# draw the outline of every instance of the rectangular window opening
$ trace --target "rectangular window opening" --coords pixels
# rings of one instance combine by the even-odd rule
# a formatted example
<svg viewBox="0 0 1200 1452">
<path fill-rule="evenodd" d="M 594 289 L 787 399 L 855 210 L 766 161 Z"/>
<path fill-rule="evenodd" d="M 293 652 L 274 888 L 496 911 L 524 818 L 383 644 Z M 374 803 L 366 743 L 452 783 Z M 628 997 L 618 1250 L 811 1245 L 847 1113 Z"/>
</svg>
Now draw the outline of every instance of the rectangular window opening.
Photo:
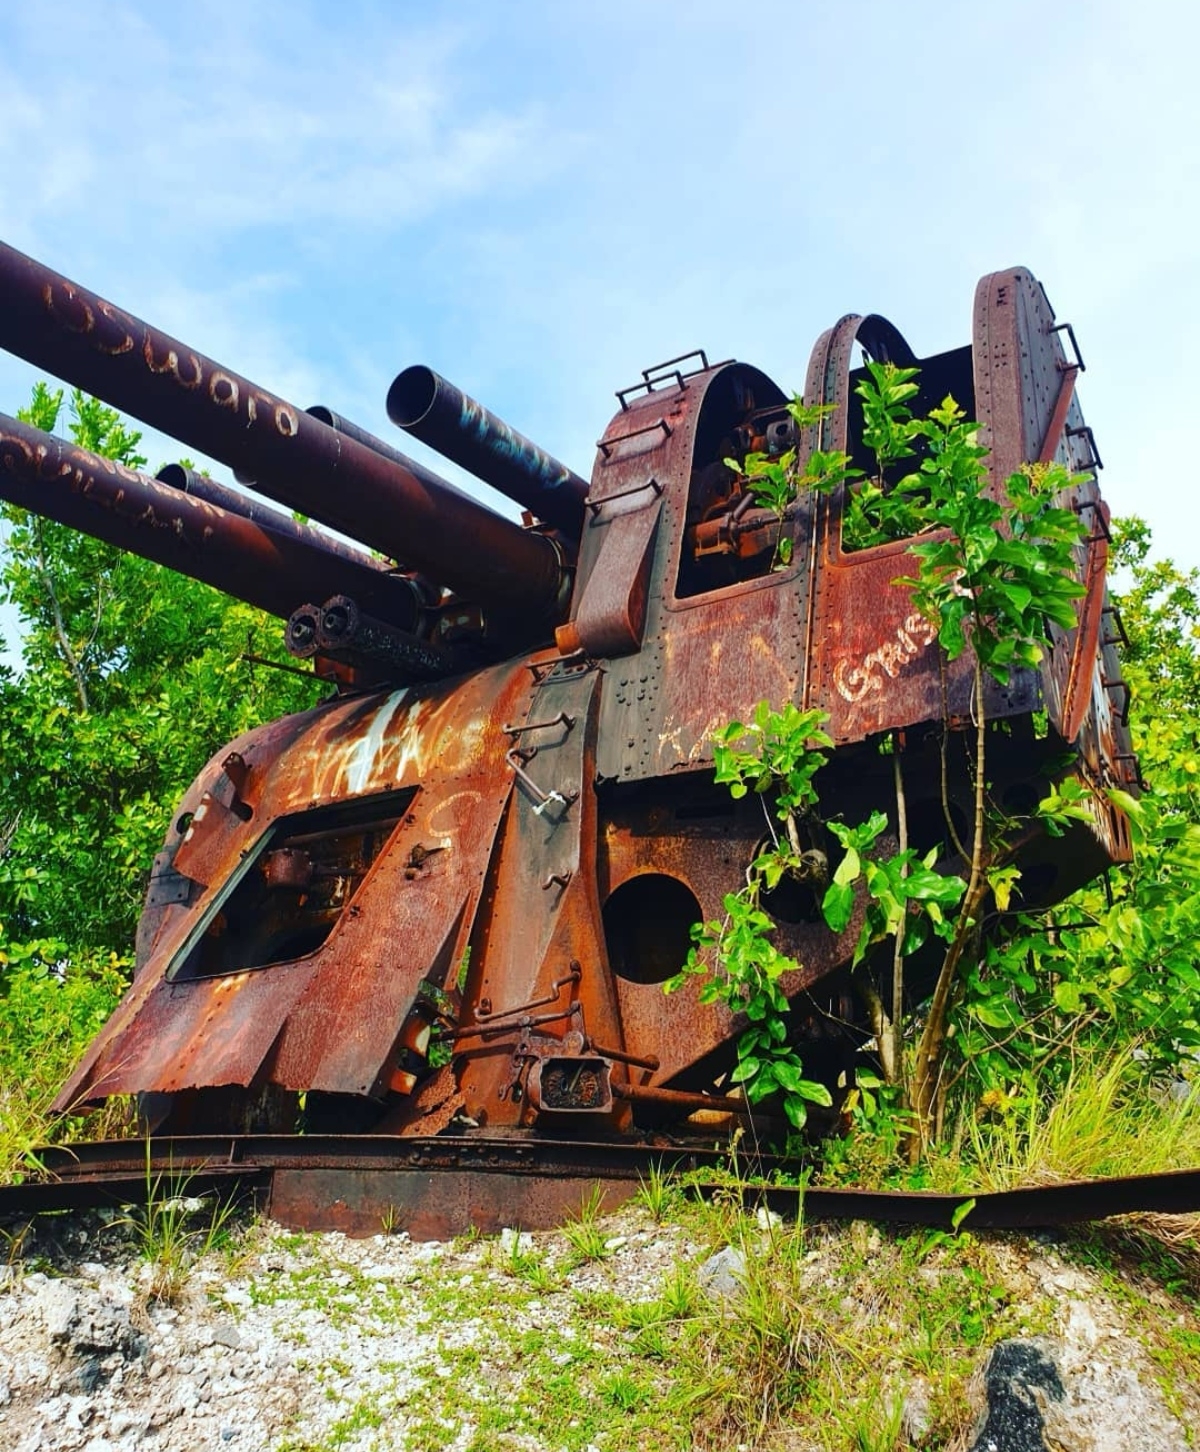
<svg viewBox="0 0 1200 1452">
<path fill-rule="evenodd" d="M 323 946 L 410 807 L 416 787 L 314 808 L 275 820 L 251 848 L 180 949 L 166 976 L 172 981 L 188 981 L 256 969 L 305 958 Z"/>
</svg>

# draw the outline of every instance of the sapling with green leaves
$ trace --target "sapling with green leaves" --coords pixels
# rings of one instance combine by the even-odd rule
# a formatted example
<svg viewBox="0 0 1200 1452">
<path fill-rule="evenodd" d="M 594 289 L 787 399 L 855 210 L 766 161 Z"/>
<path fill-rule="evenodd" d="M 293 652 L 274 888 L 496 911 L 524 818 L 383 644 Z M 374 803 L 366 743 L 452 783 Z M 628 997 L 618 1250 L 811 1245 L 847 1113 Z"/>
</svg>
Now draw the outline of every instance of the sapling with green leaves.
<svg viewBox="0 0 1200 1452">
<path fill-rule="evenodd" d="M 901 506 L 907 523 L 913 514 L 928 536 L 909 547 L 917 570 L 895 581 L 911 590 L 915 606 L 937 629 L 937 640 L 949 663 L 970 649 L 974 658 L 974 818 L 967 844 L 967 875 L 915 1052 L 906 1096 L 915 1121 L 909 1152 L 913 1158 L 929 1143 L 951 1007 L 969 951 L 977 945 L 982 908 L 991 894 L 1011 892 L 1015 871 L 1012 859 L 1013 824 L 988 812 L 986 679 L 1007 684 L 1014 669 L 1037 667 L 1051 646 L 1053 629 L 1072 629 L 1076 623 L 1075 601 L 1084 593 L 1076 573 L 1074 552 L 1086 531 L 1077 513 L 1056 501 L 1072 480 L 1061 466 L 1031 466 L 1008 477 L 999 498 L 988 488 L 987 452 L 978 441 L 978 428 L 949 397 L 925 419 L 910 419 L 903 428 L 924 447 L 918 471 L 921 487 L 906 489 Z M 869 364 L 872 379 L 887 379 L 888 365 Z M 889 495 L 884 494 L 880 515 L 886 519 Z"/>
<path fill-rule="evenodd" d="M 810 880 L 821 878 L 825 865 L 802 847 L 798 823 L 818 806 L 814 778 L 833 742 L 822 730 L 823 712 L 801 710 L 789 702 L 777 713 L 761 702 L 751 723 L 731 722 L 713 736 L 717 782 L 727 784 L 733 797 L 740 798 L 752 790 L 774 796 L 774 818 L 783 828 L 782 834 L 772 825 L 772 842 L 750 863 L 742 890 L 724 896 L 724 918 L 702 924 L 693 930 L 694 944 L 682 971 L 666 984 L 669 992 L 695 974 L 706 977 L 699 994 L 701 1003 L 723 1003 L 748 1021 L 737 1041 L 737 1062 L 730 1075 L 752 1105 L 778 1095 L 789 1123 L 798 1131 L 805 1125 L 809 1104 L 832 1105 L 829 1088 L 804 1076 L 801 1056 L 787 1034 L 788 1003 L 779 979 L 798 965 L 771 942 L 774 922 L 761 905 L 762 894 L 777 886 L 785 874 Z"/>
<path fill-rule="evenodd" d="M 861 473 L 851 467 L 849 457 L 843 452 L 812 449 L 802 458 L 799 450 L 793 446 L 777 454 L 760 451 L 751 452 L 742 463 L 732 457 L 724 460 L 727 467 L 742 478 L 746 496 L 756 504 L 773 511 L 777 519 L 775 548 L 771 564 L 772 571 L 786 568 L 792 561 L 793 541 L 785 526 L 798 499 L 805 491 L 828 492 L 840 483 L 859 478 Z M 795 396 L 785 406 L 797 436 L 813 431 L 831 411 L 830 405 L 806 405 L 801 397 Z"/>
<path fill-rule="evenodd" d="M 877 460 L 873 476 L 856 475 L 844 454 L 811 455 L 802 467 L 794 450 L 774 461 L 751 454 L 740 468 L 782 521 L 802 490 L 824 493 L 848 483 L 844 542 L 848 549 L 908 538 L 912 570 L 896 579 L 933 627 L 946 664 L 973 652 L 973 819 L 951 868 L 934 849 L 921 855 L 906 842 L 902 755 L 893 740 L 882 743 L 894 752 L 899 851 L 880 851 L 889 817 L 879 809 L 864 823 L 826 822 L 843 852 L 821 901 L 825 921 L 839 933 L 849 925 L 858 895 L 865 902 L 862 923 L 851 968 L 868 1011 L 886 1083 L 898 1087 L 909 1120 L 908 1155 L 918 1157 L 932 1135 L 951 1008 L 963 989 L 967 968 L 978 957 L 983 909 L 990 898 L 1005 907 L 1020 875 L 1012 857 L 1021 825 L 990 810 L 987 785 L 987 679 L 1006 684 L 1015 670 L 1036 668 L 1050 647 L 1054 630 L 1074 627 L 1080 587 L 1073 554 L 1085 531 L 1076 513 L 1057 502 L 1071 477 L 1059 466 L 1031 466 L 1010 476 L 998 496 L 989 486 L 987 455 L 975 425 L 949 396 L 924 419 L 912 415 L 916 370 L 870 361 L 858 390 L 863 406 L 863 438 Z M 707 972 L 702 998 L 726 1003 L 747 1015 L 732 1079 L 743 1084 L 751 1103 L 780 1092 L 790 1121 L 799 1127 L 808 1102 L 829 1102 L 821 1086 L 805 1081 L 798 1049 L 789 1040 L 780 978 L 796 965 L 773 945 L 773 922 L 760 900 L 787 875 L 812 881 L 818 865 L 802 849 L 800 823 L 819 814 L 814 779 L 832 746 L 821 713 L 786 704 L 778 713 L 762 702 L 750 724 L 733 722 L 713 735 L 716 778 L 739 797 L 751 789 L 771 798 L 783 831 L 748 867 L 744 889 L 725 898 L 725 919 L 701 925 L 683 975 Z M 906 1052 L 902 1020 L 905 960 L 932 938 L 944 944 L 917 1042 Z M 1041 809 L 1051 822 L 1088 811 L 1079 794 L 1063 789 Z M 891 995 L 886 1002 L 872 966 L 891 943 Z M 821 414 L 794 403 L 792 417 L 808 428 Z"/>
</svg>

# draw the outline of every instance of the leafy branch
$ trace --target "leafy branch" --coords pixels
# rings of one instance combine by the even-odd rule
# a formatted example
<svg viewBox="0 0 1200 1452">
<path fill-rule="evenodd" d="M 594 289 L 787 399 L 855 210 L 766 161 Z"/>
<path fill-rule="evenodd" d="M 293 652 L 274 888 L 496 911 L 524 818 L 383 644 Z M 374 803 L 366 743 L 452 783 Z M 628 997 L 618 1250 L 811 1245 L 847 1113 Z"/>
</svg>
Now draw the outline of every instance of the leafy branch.
<svg viewBox="0 0 1200 1452">
<path fill-rule="evenodd" d="M 800 710 L 790 702 L 778 714 L 761 702 L 751 723 L 731 722 L 715 735 L 716 780 L 729 786 L 732 797 L 741 798 L 753 791 L 774 796 L 774 816 L 785 828 L 748 866 L 744 888 L 723 898 L 724 917 L 694 927 L 694 943 L 682 971 L 664 986 L 671 992 L 696 975 L 704 978 L 699 995 L 701 1003 L 722 1003 L 748 1021 L 737 1040 L 737 1062 L 730 1075 L 731 1084 L 740 1084 L 751 1104 L 779 1095 L 787 1119 L 797 1131 L 805 1125 L 809 1104 L 832 1105 L 829 1088 L 804 1076 L 802 1060 L 787 1031 L 788 1002 L 779 980 L 798 965 L 770 941 L 775 924 L 760 902 L 787 875 L 823 886 L 828 873 L 823 854 L 802 847 L 797 822 L 815 809 L 818 800 L 814 780 L 832 743 L 822 728 L 824 712 Z"/>
<path fill-rule="evenodd" d="M 1032 466 L 1012 474 L 1000 492 L 992 491 L 977 427 L 949 396 L 925 418 L 914 418 L 909 405 L 918 393 L 915 370 L 871 361 L 857 391 L 863 407 L 863 440 L 875 455 L 876 472 L 865 479 L 842 454 L 810 454 L 802 468 L 794 448 L 775 459 L 751 454 L 742 466 L 750 489 L 783 521 L 800 493 L 848 486 L 844 529 L 858 548 L 889 539 L 910 538 L 911 572 L 892 582 L 910 590 L 915 608 L 933 625 L 945 667 L 969 650 L 973 656 L 973 819 L 962 852 L 962 875 L 940 860 L 938 847 L 920 855 L 906 840 L 903 779 L 898 743 L 886 742 L 895 755 L 896 812 L 901 831 L 899 851 L 880 851 L 889 817 L 877 809 L 864 823 L 825 823 L 842 850 L 831 880 L 821 853 L 803 852 L 799 824 L 819 807 L 815 779 L 832 745 L 821 714 L 787 704 L 777 713 L 761 702 L 751 723 L 733 722 L 714 734 L 715 779 L 740 797 L 752 789 L 771 798 L 784 835 L 749 865 L 745 889 L 726 897 L 724 922 L 703 924 L 683 974 L 710 973 L 701 997 L 746 1009 L 751 1026 L 739 1040 L 737 1075 L 752 1101 L 783 1088 L 786 1107 L 798 1097 L 816 1098 L 785 1083 L 801 1073 L 798 1051 L 787 1041 L 786 1002 L 777 984 L 795 965 L 770 943 L 774 925 L 760 899 L 787 875 L 812 882 L 822 857 L 824 920 L 834 932 L 846 931 L 861 901 L 863 918 L 851 960 L 852 971 L 869 964 L 882 944 L 891 943 L 892 992 L 886 1004 L 874 977 L 858 976 L 887 1083 L 900 1088 L 900 1107 L 909 1117 L 908 1151 L 915 1160 L 930 1140 L 953 1002 L 972 958 L 978 959 L 984 906 L 990 899 L 1004 910 L 1020 877 L 1012 855 L 1023 826 L 990 811 L 987 788 L 987 679 L 1008 683 L 1014 671 L 1037 668 L 1050 647 L 1053 631 L 1076 625 L 1075 602 L 1082 594 L 1073 555 L 1085 531 L 1076 513 L 1057 502 L 1071 477 L 1059 466 Z M 904 962 L 933 938 L 945 944 L 910 1064 L 905 1060 L 902 1023 Z M 1088 812 L 1086 788 L 1063 783 L 1041 807 L 1042 823 L 1052 830 Z M 795 403 L 789 409 L 797 423 L 811 428 L 823 413 Z M 803 1123 L 802 1109 L 787 1110 L 793 1124 Z"/>
<path fill-rule="evenodd" d="M 776 542 L 771 569 L 785 569 L 791 562 L 794 542 L 784 529 L 795 502 L 807 492 L 828 494 L 839 485 L 860 477 L 860 471 L 851 468 L 849 456 L 842 452 L 813 449 L 805 453 L 802 467 L 800 449 L 794 445 L 777 454 L 766 451 L 750 451 L 742 461 L 731 457 L 723 460 L 727 467 L 741 478 L 748 500 L 772 511 L 776 517 Z M 797 395 L 785 405 L 797 438 L 814 429 L 832 411 L 829 405 L 808 405 Z"/>
</svg>

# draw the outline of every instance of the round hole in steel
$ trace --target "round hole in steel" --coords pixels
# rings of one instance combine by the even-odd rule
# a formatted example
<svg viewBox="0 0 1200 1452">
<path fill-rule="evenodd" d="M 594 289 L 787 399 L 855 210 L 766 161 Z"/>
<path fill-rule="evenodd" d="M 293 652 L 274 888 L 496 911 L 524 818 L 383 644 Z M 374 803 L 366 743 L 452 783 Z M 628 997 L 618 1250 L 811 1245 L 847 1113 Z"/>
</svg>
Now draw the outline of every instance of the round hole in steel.
<svg viewBox="0 0 1200 1452">
<path fill-rule="evenodd" d="M 702 918 L 701 906 L 690 888 L 677 878 L 661 873 L 645 873 L 629 879 L 614 890 L 603 906 L 603 920 L 609 960 L 614 973 L 622 979 L 639 984 L 659 984 L 681 970 L 691 945 L 691 927 Z"/>
<path fill-rule="evenodd" d="M 827 870 L 822 876 L 802 881 L 786 874 L 774 889 L 762 891 L 761 906 L 776 922 L 792 926 L 821 921 L 820 905 L 828 877 Z"/>
</svg>

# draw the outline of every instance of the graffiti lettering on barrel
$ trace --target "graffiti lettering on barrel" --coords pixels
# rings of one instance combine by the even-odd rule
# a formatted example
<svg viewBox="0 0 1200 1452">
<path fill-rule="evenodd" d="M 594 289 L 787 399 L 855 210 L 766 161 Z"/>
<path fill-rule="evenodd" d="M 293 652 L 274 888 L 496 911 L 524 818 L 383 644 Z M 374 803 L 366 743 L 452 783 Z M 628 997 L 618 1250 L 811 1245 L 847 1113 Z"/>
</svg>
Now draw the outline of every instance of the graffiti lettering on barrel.
<svg viewBox="0 0 1200 1452">
<path fill-rule="evenodd" d="M 843 659 L 838 661 L 833 672 L 835 686 L 841 696 L 851 703 L 862 701 L 868 694 L 880 692 L 883 687 L 883 675 L 894 678 L 936 638 L 935 628 L 923 615 L 912 613 L 897 627 L 894 640 L 885 642 L 865 656 L 858 665 Z"/>
</svg>

